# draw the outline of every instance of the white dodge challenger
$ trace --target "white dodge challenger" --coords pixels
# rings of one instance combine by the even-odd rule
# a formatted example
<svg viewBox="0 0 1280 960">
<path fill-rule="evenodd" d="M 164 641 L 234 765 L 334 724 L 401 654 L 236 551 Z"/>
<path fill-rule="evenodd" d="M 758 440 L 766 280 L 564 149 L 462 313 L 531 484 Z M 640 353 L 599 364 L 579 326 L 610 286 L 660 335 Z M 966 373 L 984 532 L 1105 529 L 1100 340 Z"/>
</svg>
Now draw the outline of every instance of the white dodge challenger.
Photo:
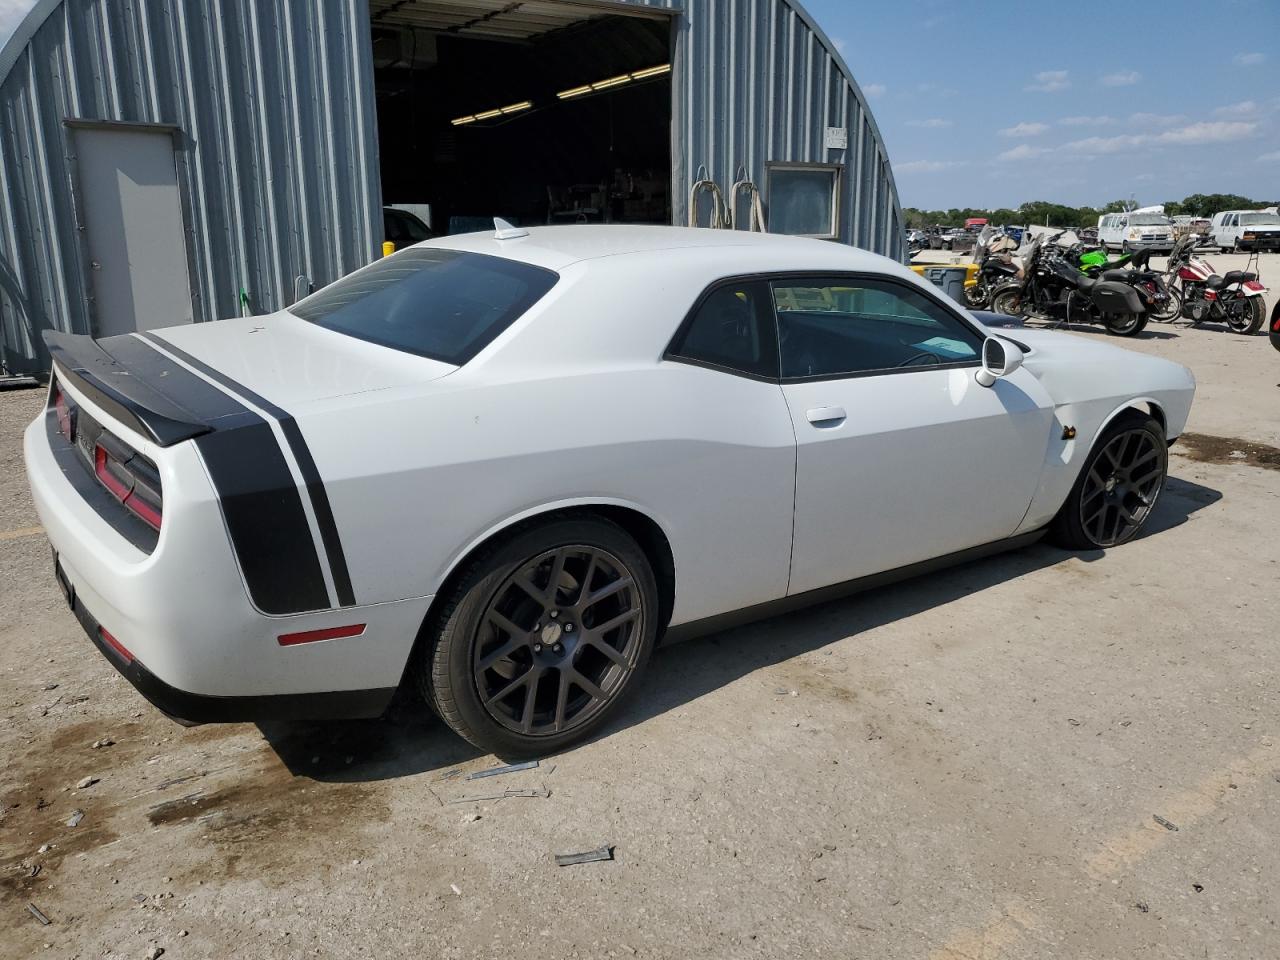
<svg viewBox="0 0 1280 960">
<path fill-rule="evenodd" d="M 25 458 L 34 499 L 54 552 L 55 574 L 76 617 L 101 652 L 160 710 L 184 722 L 379 715 L 402 683 L 420 692 L 453 730 L 482 748 L 513 757 L 551 752 L 598 729 L 631 691 L 655 644 L 1033 541 L 1046 533 L 1068 549 L 1110 548 L 1138 534 L 1164 486 L 1169 447 L 1186 423 L 1195 383 L 1185 367 L 1080 337 L 1041 331 L 994 333 L 896 262 L 830 242 L 724 231 L 588 226 L 520 229 L 431 240 L 374 263 L 279 313 L 109 338 L 47 334 L 53 366 L 47 409 L 25 432 Z"/>
</svg>

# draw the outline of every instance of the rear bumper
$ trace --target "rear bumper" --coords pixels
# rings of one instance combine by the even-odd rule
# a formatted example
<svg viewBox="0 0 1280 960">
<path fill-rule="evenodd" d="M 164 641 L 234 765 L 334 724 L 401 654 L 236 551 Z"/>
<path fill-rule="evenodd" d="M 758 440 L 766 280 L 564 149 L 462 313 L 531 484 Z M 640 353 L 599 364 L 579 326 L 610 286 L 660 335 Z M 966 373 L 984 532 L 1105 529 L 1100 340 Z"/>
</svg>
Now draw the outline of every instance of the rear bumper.
<svg viewBox="0 0 1280 960">
<path fill-rule="evenodd" d="M 1249 250 L 1280 251 L 1280 234 L 1249 240 L 1240 239 L 1239 243 L 1240 249 Z"/>
<path fill-rule="evenodd" d="M 188 725 L 225 722 L 251 722 L 288 719 L 372 718 L 382 715 L 396 691 L 396 687 L 300 694 L 241 696 L 213 696 L 191 693 L 170 685 L 156 676 L 135 658 L 127 659 L 103 639 L 100 623 L 72 591 L 69 599 L 71 608 L 82 628 L 108 662 L 137 689 L 142 696 L 163 713 L 180 723 Z"/>
<path fill-rule="evenodd" d="M 159 449 L 106 415 L 104 425 L 154 458 L 165 480 L 164 524 L 150 553 L 129 541 L 74 485 L 75 472 L 63 470 L 52 448 L 43 413 L 27 430 L 24 439 L 25 464 L 36 510 L 58 557 L 74 613 L 101 650 L 101 626 L 127 648 L 133 658 L 126 663 L 108 647 L 104 653 L 147 699 L 169 715 L 191 722 L 254 720 L 270 717 L 339 717 L 376 715 L 399 683 L 431 596 L 282 616 L 266 615 L 251 604 L 210 482 L 192 442 Z M 279 639 L 284 635 L 354 625 L 365 625 L 358 635 L 287 645 Z"/>
</svg>

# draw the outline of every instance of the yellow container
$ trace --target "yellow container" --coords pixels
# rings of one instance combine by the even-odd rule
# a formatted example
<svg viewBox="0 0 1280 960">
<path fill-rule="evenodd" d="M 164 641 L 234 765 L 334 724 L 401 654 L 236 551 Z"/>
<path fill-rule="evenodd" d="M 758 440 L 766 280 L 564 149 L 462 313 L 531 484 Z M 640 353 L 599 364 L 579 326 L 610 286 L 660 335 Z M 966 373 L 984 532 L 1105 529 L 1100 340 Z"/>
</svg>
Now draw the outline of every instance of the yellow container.
<svg viewBox="0 0 1280 960">
<path fill-rule="evenodd" d="M 965 287 L 970 287 L 976 284 L 980 265 L 975 263 L 967 264 L 916 264 L 910 265 L 910 269 L 918 275 L 924 278 L 924 272 L 926 268 L 941 267 L 964 267 L 966 271 Z"/>
</svg>

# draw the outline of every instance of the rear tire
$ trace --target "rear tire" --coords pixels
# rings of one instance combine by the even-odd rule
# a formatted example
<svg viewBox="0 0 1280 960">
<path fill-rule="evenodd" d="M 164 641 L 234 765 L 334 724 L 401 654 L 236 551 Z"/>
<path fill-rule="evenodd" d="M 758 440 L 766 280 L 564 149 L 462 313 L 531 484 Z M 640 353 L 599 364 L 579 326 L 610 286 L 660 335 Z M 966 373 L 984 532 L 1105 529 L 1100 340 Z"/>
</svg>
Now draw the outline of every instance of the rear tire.
<svg viewBox="0 0 1280 960">
<path fill-rule="evenodd" d="M 658 588 L 649 561 L 634 539 L 617 525 L 602 518 L 560 514 L 518 529 L 475 556 L 426 625 L 414 672 L 421 693 L 454 732 L 481 749 L 510 759 L 552 754 L 599 731 L 631 693 L 652 652 L 658 629 Z"/>
<path fill-rule="evenodd" d="M 1008 316 L 1022 316 L 1021 303 L 1021 291 L 1015 288 L 1010 288 L 997 292 L 991 297 L 990 307 L 991 311 L 997 313 Z"/>
<path fill-rule="evenodd" d="M 1241 316 L 1231 316 L 1227 321 L 1227 326 L 1232 332 L 1242 335 L 1250 336 L 1256 334 L 1261 327 L 1265 318 L 1263 298 L 1259 296 L 1245 298 L 1247 302 L 1247 308 Z"/>
<path fill-rule="evenodd" d="M 1079 476 L 1049 530 L 1049 540 L 1066 549 L 1075 550 L 1102 549 L 1122 544 L 1134 538 L 1147 522 L 1164 487 L 1168 468 L 1168 445 L 1159 421 L 1147 414 L 1132 408 L 1122 413 L 1103 430 L 1086 459 Z"/>
<path fill-rule="evenodd" d="M 1108 314 L 1104 319 L 1107 331 L 1113 335 L 1127 337 L 1136 336 L 1144 329 L 1148 321 L 1148 316 L 1144 313 Z"/>
</svg>

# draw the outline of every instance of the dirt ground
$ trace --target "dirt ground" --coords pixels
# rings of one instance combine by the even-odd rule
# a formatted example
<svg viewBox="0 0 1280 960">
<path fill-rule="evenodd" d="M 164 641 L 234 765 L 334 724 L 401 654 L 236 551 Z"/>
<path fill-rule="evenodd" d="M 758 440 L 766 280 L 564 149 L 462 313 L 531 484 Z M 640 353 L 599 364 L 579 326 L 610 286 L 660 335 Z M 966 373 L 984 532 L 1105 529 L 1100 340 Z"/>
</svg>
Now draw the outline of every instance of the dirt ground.
<svg viewBox="0 0 1280 960">
<path fill-rule="evenodd" d="M 802 613 L 660 650 L 634 705 L 598 739 L 522 773 L 467 782 L 462 776 L 497 762 L 468 749 L 419 706 L 403 705 L 378 722 L 179 728 L 147 705 L 89 645 L 59 595 L 22 472 L 19 432 L 43 400 L 37 391 L 0 394 L 0 958 L 145 957 L 160 947 L 166 958 L 289 957 L 844 957 L 973 960 L 1028 958 L 1275 958 L 1280 952 L 1280 647 L 1276 644 L 1280 534 L 1280 355 L 1262 338 L 1155 323 L 1132 347 L 1188 363 L 1201 382 L 1187 443 L 1175 446 L 1170 483 L 1146 536 L 1113 552 L 1072 555 L 1041 545 Z M 557 868 L 552 855 L 593 849 L 612 844 L 614 860 Z M 550 795 L 454 804 L 467 796 L 546 787 Z"/>
</svg>

